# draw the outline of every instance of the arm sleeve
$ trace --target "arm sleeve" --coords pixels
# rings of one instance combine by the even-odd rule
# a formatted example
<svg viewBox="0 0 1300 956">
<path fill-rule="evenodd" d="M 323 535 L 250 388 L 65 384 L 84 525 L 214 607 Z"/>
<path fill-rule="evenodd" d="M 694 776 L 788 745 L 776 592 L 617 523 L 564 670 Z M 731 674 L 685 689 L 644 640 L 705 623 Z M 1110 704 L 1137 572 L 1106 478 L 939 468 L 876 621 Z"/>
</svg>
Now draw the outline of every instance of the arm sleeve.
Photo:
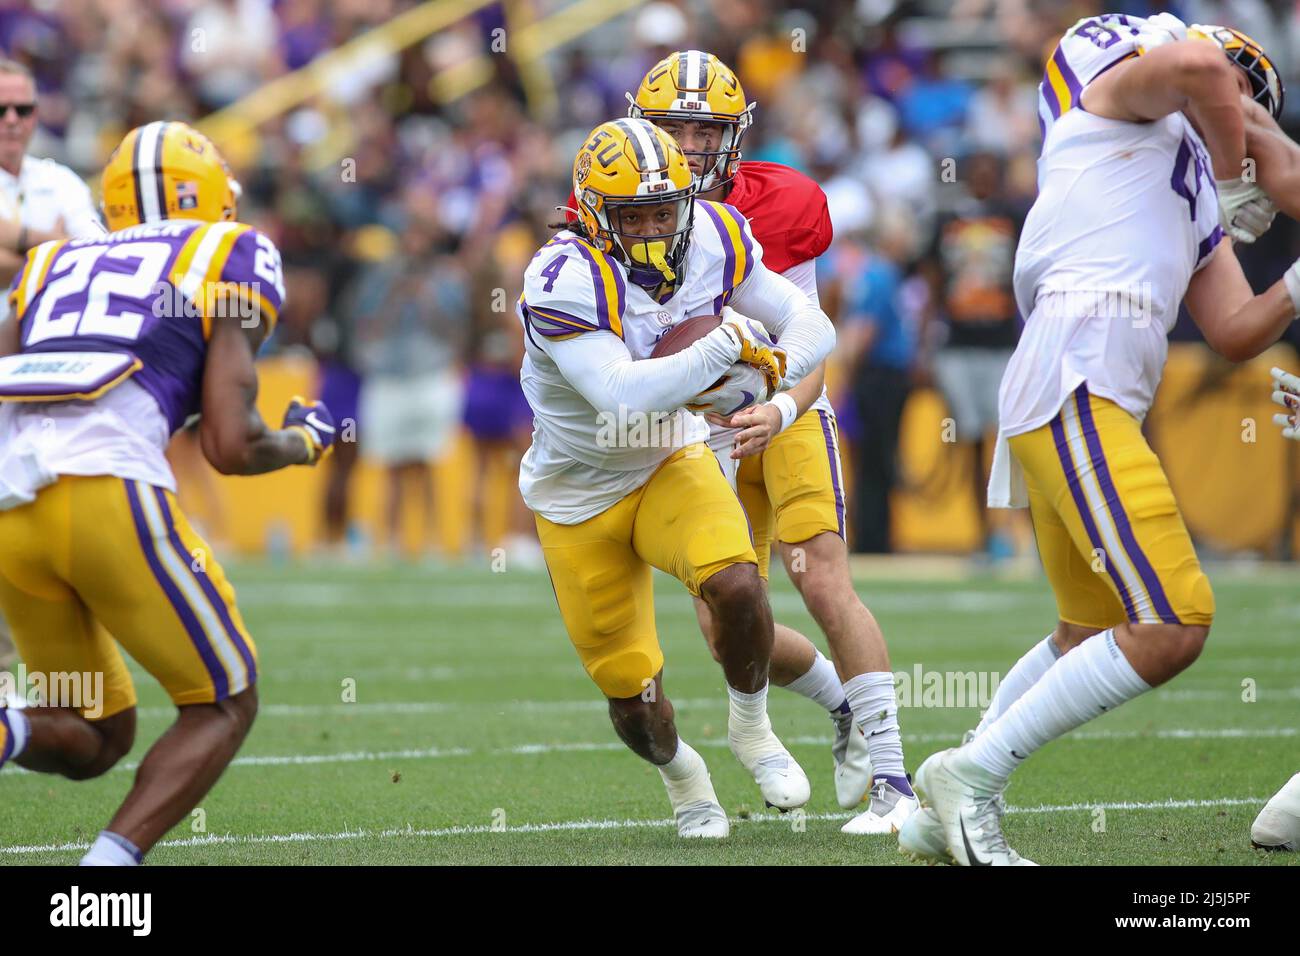
<svg viewBox="0 0 1300 956">
<path fill-rule="evenodd" d="M 816 280 L 816 261 L 814 257 L 792 265 L 780 274 L 800 288 L 814 305 L 820 307 L 820 303 Z"/>
<path fill-rule="evenodd" d="M 736 290 L 730 301 L 731 307 L 745 316 L 760 322 L 778 341 L 787 356 L 786 389 L 792 387 L 824 361 L 834 347 L 836 337 L 833 325 L 823 311 L 797 286 L 782 275 L 771 272 L 758 262 L 752 273 Z"/>
<path fill-rule="evenodd" d="M 609 332 L 587 332 L 563 339 L 542 339 L 539 344 L 554 362 L 562 375 L 598 411 L 616 413 L 620 407 L 639 412 L 667 412 L 684 405 L 715 382 L 737 359 L 737 347 L 729 334 L 719 328 L 682 351 L 669 356 L 634 361 L 627 347 L 619 337 Z"/>
</svg>

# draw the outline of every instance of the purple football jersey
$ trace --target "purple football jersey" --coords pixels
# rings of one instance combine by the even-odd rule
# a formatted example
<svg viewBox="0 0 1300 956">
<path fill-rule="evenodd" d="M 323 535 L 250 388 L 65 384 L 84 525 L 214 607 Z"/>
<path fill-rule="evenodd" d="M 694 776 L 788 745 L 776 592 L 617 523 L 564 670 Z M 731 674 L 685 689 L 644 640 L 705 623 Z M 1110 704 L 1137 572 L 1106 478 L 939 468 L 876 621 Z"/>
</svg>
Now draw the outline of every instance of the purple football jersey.
<svg viewBox="0 0 1300 956">
<path fill-rule="evenodd" d="M 254 306 L 239 321 L 275 323 L 284 295 L 280 256 L 271 240 L 250 226 L 237 223 L 168 221 L 128 228 L 103 237 L 45 244 L 32 250 L 9 291 L 20 326 L 21 352 L 111 351 L 133 354 L 143 365 L 132 379 L 154 397 L 174 431 L 200 409 L 202 380 L 211 318 L 202 314 L 206 290 L 217 284 L 237 284 L 245 295 L 217 302 L 248 302 Z"/>
</svg>

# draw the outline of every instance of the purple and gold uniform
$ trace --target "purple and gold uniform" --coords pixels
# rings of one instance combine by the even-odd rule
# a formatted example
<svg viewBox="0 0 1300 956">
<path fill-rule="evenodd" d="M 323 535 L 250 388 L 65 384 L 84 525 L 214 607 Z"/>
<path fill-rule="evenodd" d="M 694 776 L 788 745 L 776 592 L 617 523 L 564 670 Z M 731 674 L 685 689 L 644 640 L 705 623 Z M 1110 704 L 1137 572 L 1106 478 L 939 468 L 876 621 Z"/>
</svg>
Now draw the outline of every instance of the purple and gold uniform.
<svg viewBox="0 0 1300 956">
<path fill-rule="evenodd" d="M 56 368 L 62 356 L 90 355 L 118 362 L 102 382 L 51 400 L 59 390 L 46 384 L 0 403 L 0 606 L 13 624 L 15 641 L 28 668 L 35 672 L 103 672 L 105 695 L 99 717 L 109 717 L 136 704 L 134 688 L 117 645 L 121 645 L 164 686 L 177 705 L 217 702 L 252 686 L 257 674 L 257 653 L 236 607 L 233 589 L 203 540 L 194 532 L 175 503 L 175 483 L 163 453 L 171 434 L 200 410 L 207 346 L 218 310 L 242 302 L 241 322 L 274 324 L 284 295 L 279 253 L 268 237 L 240 223 L 169 220 L 124 228 L 98 239 L 46 243 L 32 250 L 9 292 L 24 356 Z"/>
</svg>

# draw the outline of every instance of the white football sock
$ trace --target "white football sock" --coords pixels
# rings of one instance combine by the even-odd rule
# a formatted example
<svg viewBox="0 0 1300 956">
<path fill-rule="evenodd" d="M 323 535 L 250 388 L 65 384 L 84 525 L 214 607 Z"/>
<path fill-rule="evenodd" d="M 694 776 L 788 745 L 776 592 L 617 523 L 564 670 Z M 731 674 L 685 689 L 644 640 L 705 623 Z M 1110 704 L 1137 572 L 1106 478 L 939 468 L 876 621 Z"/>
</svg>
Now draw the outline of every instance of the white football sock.
<svg viewBox="0 0 1300 956">
<path fill-rule="evenodd" d="M 1113 630 L 1107 630 L 1087 639 L 1058 660 L 1037 683 L 1030 688 L 979 736 L 963 749 L 972 761 L 1002 781 L 1028 756 L 1038 748 L 1150 689 L 1149 685 L 1138 675 L 1116 643 Z"/>
<path fill-rule="evenodd" d="M 974 730 L 977 737 L 1043 676 L 1062 654 L 1050 634 L 1044 640 L 1038 643 L 1019 659 L 1002 679 L 986 712 Z"/>
<path fill-rule="evenodd" d="M 141 862 L 142 853 L 133 843 L 120 835 L 104 830 L 99 835 L 95 842 L 81 861 L 80 866 L 136 866 Z"/>
<path fill-rule="evenodd" d="M 30 723 L 28 717 L 21 710 L 6 708 L 0 711 L 0 717 L 5 723 L 11 743 L 10 753 L 7 759 L 12 760 L 18 757 L 24 750 L 30 735 Z"/>
<path fill-rule="evenodd" d="M 905 776 L 902 745 L 897 716 L 897 703 L 893 673 L 886 671 L 860 674 L 845 682 L 844 689 L 857 724 L 865 735 L 875 776 L 886 775 Z"/>
<path fill-rule="evenodd" d="M 760 690 L 754 693 L 743 693 L 728 685 L 729 703 L 729 728 L 733 733 L 766 735 L 770 730 L 770 723 L 767 716 L 766 705 L 769 685 L 765 683 Z"/>
<path fill-rule="evenodd" d="M 677 750 L 673 758 L 666 764 L 657 767 L 666 783 L 687 779 L 698 771 L 703 764 L 702 758 L 692 747 L 679 737 L 677 744 Z"/>
<path fill-rule="evenodd" d="M 814 662 L 807 672 L 785 686 L 789 690 L 816 702 L 829 712 L 837 711 L 846 699 L 845 690 L 831 661 L 818 651 L 815 652 Z"/>
</svg>

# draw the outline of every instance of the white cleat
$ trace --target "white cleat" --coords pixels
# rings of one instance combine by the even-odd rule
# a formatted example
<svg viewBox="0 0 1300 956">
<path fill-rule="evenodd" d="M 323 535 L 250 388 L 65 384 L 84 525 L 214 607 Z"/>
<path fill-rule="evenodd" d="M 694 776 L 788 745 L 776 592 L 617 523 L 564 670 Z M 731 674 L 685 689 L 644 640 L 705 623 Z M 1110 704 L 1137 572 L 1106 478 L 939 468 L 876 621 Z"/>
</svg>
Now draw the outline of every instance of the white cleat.
<svg viewBox="0 0 1300 956">
<path fill-rule="evenodd" d="M 783 812 L 803 806 L 810 800 L 811 790 L 809 780 L 798 764 L 771 730 L 769 721 L 764 718 L 764 733 L 740 736 L 729 730 L 729 744 L 734 755 L 755 779 L 767 804 Z"/>
<path fill-rule="evenodd" d="M 1036 864 L 1022 857 L 1009 847 L 1001 826 L 1002 805 L 999 799 L 1001 789 L 988 773 L 965 757 L 958 747 L 931 755 L 917 771 L 916 783 L 943 826 L 947 844 L 957 866 L 1031 866 Z"/>
<path fill-rule="evenodd" d="M 948 848 L 943 825 L 932 807 L 922 807 L 909 816 L 898 831 L 899 849 L 902 854 L 914 862 L 932 865 L 954 863 L 952 855 Z"/>
<path fill-rule="evenodd" d="M 705 801 L 675 809 L 675 815 L 679 836 L 685 838 L 708 838 L 715 839 L 726 838 L 729 834 L 729 821 L 723 808 L 716 802 Z"/>
<path fill-rule="evenodd" d="M 872 782 L 873 770 L 866 736 L 850 715 L 836 716 L 837 738 L 832 752 L 837 756 L 834 776 L 837 800 L 842 808 L 851 809 L 859 805 L 865 798 Z M 841 732 L 844 738 L 841 750 Z"/>
<path fill-rule="evenodd" d="M 841 829 L 845 833 L 861 835 L 896 834 L 904 824 L 919 808 L 919 802 L 915 796 L 905 795 L 882 778 L 871 789 L 868 809 L 847 822 Z"/>
<path fill-rule="evenodd" d="M 726 838 L 729 834 L 729 821 L 716 796 L 707 767 L 702 757 L 692 749 L 689 753 L 689 773 L 684 779 L 670 780 L 660 767 L 660 772 L 673 808 L 679 835 L 684 838 Z"/>
<path fill-rule="evenodd" d="M 1254 846 L 1269 850 L 1295 851 L 1300 849 L 1300 773 L 1296 773 L 1268 802 L 1254 821 L 1251 828 L 1251 839 Z"/>
</svg>

